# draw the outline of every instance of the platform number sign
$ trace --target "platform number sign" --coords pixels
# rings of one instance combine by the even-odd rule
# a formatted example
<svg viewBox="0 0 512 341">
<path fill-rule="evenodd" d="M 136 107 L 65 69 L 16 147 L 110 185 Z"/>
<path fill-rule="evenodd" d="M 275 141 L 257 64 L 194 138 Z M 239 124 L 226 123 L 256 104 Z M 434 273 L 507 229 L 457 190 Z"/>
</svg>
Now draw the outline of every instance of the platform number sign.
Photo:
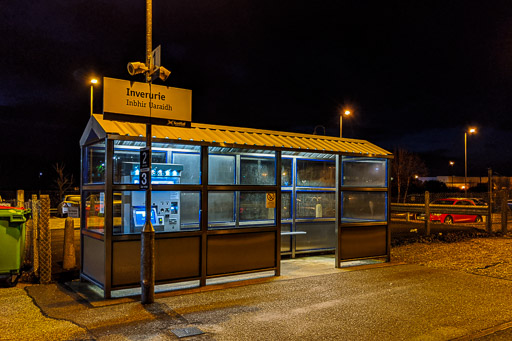
<svg viewBox="0 0 512 341">
<path fill-rule="evenodd" d="M 140 151 L 140 162 L 139 183 L 139 188 L 142 189 L 149 189 L 150 165 L 150 153 L 149 148 L 142 148 Z"/>
<path fill-rule="evenodd" d="M 141 171 L 139 174 L 139 189 L 149 189 L 149 170 L 145 171 Z"/>
<path fill-rule="evenodd" d="M 149 170 L 150 153 L 149 148 L 142 148 L 140 151 L 140 171 L 144 171 Z"/>
</svg>

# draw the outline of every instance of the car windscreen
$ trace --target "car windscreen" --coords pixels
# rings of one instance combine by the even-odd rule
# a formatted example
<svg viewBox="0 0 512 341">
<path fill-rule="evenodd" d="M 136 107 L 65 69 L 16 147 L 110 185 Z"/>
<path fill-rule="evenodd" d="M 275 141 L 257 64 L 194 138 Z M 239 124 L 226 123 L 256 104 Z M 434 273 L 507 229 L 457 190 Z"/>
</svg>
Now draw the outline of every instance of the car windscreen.
<svg viewBox="0 0 512 341">
<path fill-rule="evenodd" d="M 431 204 L 436 205 L 453 205 L 455 200 L 451 200 L 439 199 L 441 200 L 436 200 L 431 203 Z"/>
<path fill-rule="evenodd" d="M 65 201 L 81 202 L 79 201 L 81 200 L 80 196 L 66 196 Z"/>
</svg>

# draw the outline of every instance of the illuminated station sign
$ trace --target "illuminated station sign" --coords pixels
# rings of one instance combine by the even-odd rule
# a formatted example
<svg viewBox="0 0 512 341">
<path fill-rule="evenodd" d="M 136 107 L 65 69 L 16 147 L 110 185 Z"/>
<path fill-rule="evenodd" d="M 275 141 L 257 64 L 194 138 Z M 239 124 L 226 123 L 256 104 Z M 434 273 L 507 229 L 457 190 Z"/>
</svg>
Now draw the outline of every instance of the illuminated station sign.
<svg viewBox="0 0 512 341">
<path fill-rule="evenodd" d="M 135 82 L 104 77 L 104 88 L 104 119 L 123 121 L 182 127 L 190 127 L 191 119 L 192 92 L 191 90 L 152 84 L 148 83 Z"/>
</svg>

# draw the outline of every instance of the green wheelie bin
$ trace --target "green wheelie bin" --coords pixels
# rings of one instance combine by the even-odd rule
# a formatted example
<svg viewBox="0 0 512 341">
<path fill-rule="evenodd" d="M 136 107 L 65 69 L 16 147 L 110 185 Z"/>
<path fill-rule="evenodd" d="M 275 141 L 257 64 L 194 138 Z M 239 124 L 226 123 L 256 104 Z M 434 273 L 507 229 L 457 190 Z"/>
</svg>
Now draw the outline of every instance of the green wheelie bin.
<svg viewBox="0 0 512 341">
<path fill-rule="evenodd" d="M 15 286 L 21 274 L 21 268 L 23 264 L 24 257 L 25 235 L 25 224 L 30 211 L 22 208 L 6 207 L 0 206 L 0 281 L 9 286 Z"/>
</svg>

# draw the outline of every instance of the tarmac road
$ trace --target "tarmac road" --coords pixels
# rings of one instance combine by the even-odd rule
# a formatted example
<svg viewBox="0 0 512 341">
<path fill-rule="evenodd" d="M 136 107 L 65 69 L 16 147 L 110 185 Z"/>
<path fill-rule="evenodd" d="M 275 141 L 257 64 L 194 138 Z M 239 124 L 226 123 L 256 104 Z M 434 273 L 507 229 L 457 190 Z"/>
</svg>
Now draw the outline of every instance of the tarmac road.
<svg viewBox="0 0 512 341">
<path fill-rule="evenodd" d="M 47 320 L 35 319 L 41 328 L 31 328 L 34 338 L 49 335 L 54 339 L 135 340 L 178 340 L 171 330 L 195 326 L 205 333 L 185 340 L 444 340 L 481 338 L 487 340 L 509 332 L 499 330 L 512 324 L 512 288 L 510 281 L 453 271 L 434 269 L 416 265 L 390 264 L 348 271 L 344 270 L 329 274 L 283 280 L 269 280 L 263 283 L 176 296 L 158 294 L 154 304 L 145 306 L 136 301 L 116 299 L 105 301 L 90 301 L 72 291 L 54 284 L 29 286 L 25 290 Z M 14 325 L 22 329 L 29 328 L 21 315 L 14 313 L 10 318 L 21 320 Z M 14 331 L 12 325 L 5 329 L 4 335 L 28 335 L 24 332 Z"/>
<path fill-rule="evenodd" d="M 140 297 L 104 300 L 87 291 L 88 286 L 75 281 L 68 284 L 32 285 L 20 284 L 15 288 L 0 288 L 0 340 L 178 340 L 171 331 L 187 327 L 198 327 L 204 334 L 186 338 L 186 340 L 468 340 L 512 340 L 512 288 L 510 281 L 456 271 L 435 269 L 422 266 L 390 263 L 349 269 L 333 269 L 329 266 L 329 272 L 298 276 L 286 276 L 285 266 L 281 267 L 283 276 L 256 281 L 251 285 L 224 288 L 220 290 L 203 291 L 212 288 L 204 288 L 185 294 L 165 293 L 157 294 L 155 304 L 144 306 L 139 303 Z M 62 240 L 63 231 L 52 231 L 52 244 Z M 61 253 L 54 250 L 56 258 Z"/>
</svg>

